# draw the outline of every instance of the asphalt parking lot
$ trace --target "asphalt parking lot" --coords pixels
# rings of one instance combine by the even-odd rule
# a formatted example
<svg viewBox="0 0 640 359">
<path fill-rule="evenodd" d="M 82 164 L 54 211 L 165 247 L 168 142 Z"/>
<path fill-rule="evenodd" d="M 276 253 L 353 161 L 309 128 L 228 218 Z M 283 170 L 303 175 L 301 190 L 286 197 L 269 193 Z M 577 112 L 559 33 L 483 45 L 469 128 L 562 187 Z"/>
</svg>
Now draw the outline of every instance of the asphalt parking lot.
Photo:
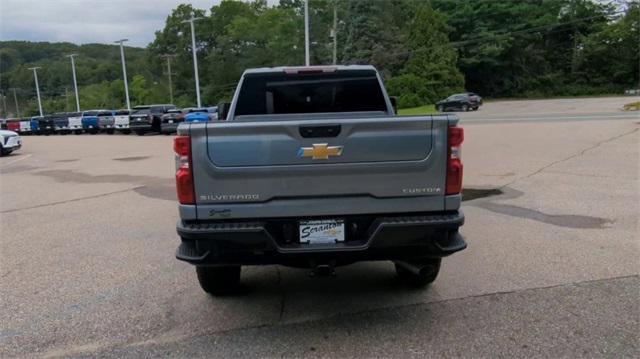
<svg viewBox="0 0 640 359">
<path fill-rule="evenodd" d="M 0 324 L 0 357 L 44 356 L 177 357 L 317 356 L 322 357 L 513 357 L 640 357 L 640 243 L 638 234 L 639 192 L 639 115 L 617 111 L 617 99 L 581 99 L 564 103 L 524 101 L 517 104 L 494 103 L 476 113 L 460 114 L 466 132 L 463 148 L 466 225 L 461 229 L 470 247 L 445 260 L 438 280 L 426 290 L 414 291 L 396 281 L 392 263 L 364 263 L 338 268 L 336 277 L 308 278 L 306 270 L 272 266 L 243 268 L 244 295 L 218 298 L 207 296 L 199 287 L 192 267 L 173 258 L 179 241 L 174 228 L 178 217 L 173 184 L 174 165 L 171 136 L 82 135 L 24 137 L 24 149 L 0 160 Z"/>
</svg>

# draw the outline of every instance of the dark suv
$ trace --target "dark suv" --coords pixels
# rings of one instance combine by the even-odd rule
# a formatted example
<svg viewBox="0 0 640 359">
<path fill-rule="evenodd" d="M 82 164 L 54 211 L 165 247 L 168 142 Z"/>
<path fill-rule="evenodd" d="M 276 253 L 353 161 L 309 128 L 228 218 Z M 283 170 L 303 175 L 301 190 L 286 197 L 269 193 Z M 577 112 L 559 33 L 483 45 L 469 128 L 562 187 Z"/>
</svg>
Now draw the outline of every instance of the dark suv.
<svg viewBox="0 0 640 359">
<path fill-rule="evenodd" d="M 471 110 L 476 110 L 480 107 L 481 103 L 480 97 L 474 94 L 472 95 L 469 93 L 463 93 L 461 94 L 456 94 L 452 95 L 447 98 L 436 103 L 436 107 L 439 112 L 444 112 L 450 110 L 461 110 L 465 112 Z"/>
<path fill-rule="evenodd" d="M 130 129 L 138 135 L 143 135 L 147 132 L 161 132 L 161 117 L 170 110 L 175 109 L 177 106 L 170 104 L 157 104 L 155 105 L 151 105 L 137 106 L 133 108 L 130 117 Z"/>
<path fill-rule="evenodd" d="M 188 109 L 173 109 L 168 111 L 161 117 L 161 132 L 168 135 L 176 132 L 178 125 L 183 122 L 188 111 Z"/>
</svg>

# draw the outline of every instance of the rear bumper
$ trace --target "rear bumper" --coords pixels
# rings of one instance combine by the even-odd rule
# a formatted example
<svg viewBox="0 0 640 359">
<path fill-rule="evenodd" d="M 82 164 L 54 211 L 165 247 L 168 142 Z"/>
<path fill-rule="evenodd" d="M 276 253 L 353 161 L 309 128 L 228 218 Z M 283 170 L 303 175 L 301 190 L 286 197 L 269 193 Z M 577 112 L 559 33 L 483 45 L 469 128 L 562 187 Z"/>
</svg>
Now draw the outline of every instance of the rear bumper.
<svg viewBox="0 0 640 359">
<path fill-rule="evenodd" d="M 132 122 L 129 126 L 130 130 L 135 131 L 151 131 L 152 129 L 152 125 L 147 123 L 139 123 Z"/>
<path fill-rule="evenodd" d="M 173 133 L 177 132 L 177 128 L 180 123 L 162 123 L 161 126 L 161 132 L 164 133 Z"/>
<path fill-rule="evenodd" d="M 457 212 L 449 212 L 399 215 L 345 216 L 346 241 L 341 243 L 316 245 L 300 244 L 297 232 L 297 218 L 234 222 L 202 222 L 188 223 L 181 220 L 176 227 L 182 241 L 175 254 L 178 259 L 197 265 L 226 265 L 279 264 L 305 267 L 311 261 L 318 263 L 330 261 L 337 265 L 370 260 L 405 260 L 428 257 L 435 258 L 444 257 L 466 248 L 467 244 L 458 232 L 458 228 L 464 223 L 464 214 Z"/>
</svg>

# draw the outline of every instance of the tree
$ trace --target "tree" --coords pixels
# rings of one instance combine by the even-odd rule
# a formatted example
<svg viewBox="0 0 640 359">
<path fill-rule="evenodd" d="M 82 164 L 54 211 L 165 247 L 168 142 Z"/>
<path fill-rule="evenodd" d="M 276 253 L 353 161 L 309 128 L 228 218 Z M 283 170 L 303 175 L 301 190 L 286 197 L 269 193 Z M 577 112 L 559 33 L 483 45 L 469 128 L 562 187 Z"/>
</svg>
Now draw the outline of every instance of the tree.
<svg viewBox="0 0 640 359">
<path fill-rule="evenodd" d="M 403 72 L 415 77 L 409 77 L 412 81 L 413 86 L 420 84 L 421 88 L 417 89 L 416 93 L 424 103 L 434 103 L 440 99 L 464 88 L 464 79 L 457 67 L 457 55 L 456 51 L 449 42 L 442 16 L 432 8 L 430 4 L 426 3 L 416 7 L 416 12 L 409 25 L 409 34 L 407 46 L 410 53 L 406 66 Z M 422 79 L 421 83 L 416 82 L 415 76 Z"/>
</svg>

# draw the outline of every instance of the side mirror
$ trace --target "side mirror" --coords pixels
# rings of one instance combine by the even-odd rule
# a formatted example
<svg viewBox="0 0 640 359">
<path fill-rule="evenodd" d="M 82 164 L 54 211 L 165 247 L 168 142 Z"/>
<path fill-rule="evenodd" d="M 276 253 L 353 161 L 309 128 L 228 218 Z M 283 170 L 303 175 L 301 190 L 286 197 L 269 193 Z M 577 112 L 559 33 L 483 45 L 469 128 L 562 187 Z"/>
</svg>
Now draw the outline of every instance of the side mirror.
<svg viewBox="0 0 640 359">
<path fill-rule="evenodd" d="M 222 103 L 218 104 L 218 109 L 217 107 L 218 115 L 218 120 L 220 121 L 224 121 L 227 119 L 228 111 L 229 113 L 230 103 L 228 102 L 224 102 L 226 103 Z"/>
<path fill-rule="evenodd" d="M 390 100 L 392 107 L 394 111 L 394 114 L 397 115 L 398 113 L 397 101 L 397 97 L 395 96 L 390 96 Z"/>
</svg>

